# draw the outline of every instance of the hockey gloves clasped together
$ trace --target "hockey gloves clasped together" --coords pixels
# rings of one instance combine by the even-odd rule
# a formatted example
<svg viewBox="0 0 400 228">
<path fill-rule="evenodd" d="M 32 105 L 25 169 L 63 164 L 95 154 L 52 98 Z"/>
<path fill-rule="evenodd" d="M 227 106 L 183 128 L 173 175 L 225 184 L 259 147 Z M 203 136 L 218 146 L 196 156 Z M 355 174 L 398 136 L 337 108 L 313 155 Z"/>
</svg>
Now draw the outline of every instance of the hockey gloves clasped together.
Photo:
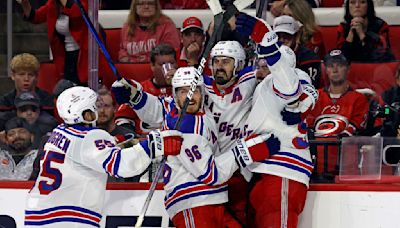
<svg viewBox="0 0 400 228">
<path fill-rule="evenodd" d="M 176 130 L 165 130 L 167 131 L 154 130 L 149 133 L 148 138 L 148 146 L 151 153 L 149 157 L 154 158 L 165 155 L 166 156 L 171 156 L 169 155 L 175 156 L 179 154 L 181 150 L 182 140 L 183 142 L 182 133 Z"/>
<path fill-rule="evenodd" d="M 242 169 L 254 162 L 261 161 L 267 159 L 274 154 L 278 152 L 280 148 L 280 144 L 279 140 L 269 133 L 265 135 L 252 135 L 244 139 L 238 139 L 232 151 L 238 164 Z"/>
<path fill-rule="evenodd" d="M 115 97 L 117 103 L 119 104 L 123 104 L 127 103 L 131 105 L 136 105 L 140 100 L 142 96 L 142 86 L 137 82 L 133 80 L 126 80 L 125 78 L 121 78 L 121 79 L 114 82 L 111 89 Z"/>
</svg>

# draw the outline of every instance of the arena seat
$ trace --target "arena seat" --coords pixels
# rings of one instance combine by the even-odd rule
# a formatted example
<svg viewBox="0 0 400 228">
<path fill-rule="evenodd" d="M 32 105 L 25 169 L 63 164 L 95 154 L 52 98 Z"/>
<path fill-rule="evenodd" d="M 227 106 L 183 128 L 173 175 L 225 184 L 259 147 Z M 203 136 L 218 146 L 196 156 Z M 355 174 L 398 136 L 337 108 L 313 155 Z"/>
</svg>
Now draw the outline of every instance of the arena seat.
<svg viewBox="0 0 400 228">
<path fill-rule="evenodd" d="M 320 7 L 342 7 L 344 4 L 344 0 L 322 0 L 321 3 Z"/>
<path fill-rule="evenodd" d="M 320 26 L 321 34 L 322 32 L 322 37 L 326 52 L 327 53 L 331 50 L 335 48 L 336 48 L 337 34 L 337 26 Z"/>
<path fill-rule="evenodd" d="M 118 71 L 120 75 L 126 78 L 133 79 L 139 82 L 142 81 L 146 80 L 152 77 L 152 71 L 149 63 L 138 64 L 134 63 L 119 63 L 115 64 Z M 99 71 L 99 76 L 102 76 L 103 80 L 103 84 L 110 88 L 112 83 L 116 80 L 116 79 L 113 73 L 108 65 L 103 64 L 99 66 L 100 70 Z"/>
<path fill-rule="evenodd" d="M 400 60 L 400 25 L 391 25 L 389 28 L 389 37 L 392 51 L 395 56 L 397 60 Z"/>
<path fill-rule="evenodd" d="M 369 88 L 375 91 L 379 95 L 385 90 L 395 85 L 395 78 L 394 76 L 396 68 L 399 62 L 390 62 L 386 63 L 352 63 L 350 67 L 349 73 L 347 78 L 354 89 L 361 88 Z M 328 83 L 327 76 L 325 72 L 325 67 L 322 63 L 322 83 L 325 87 Z"/>
<path fill-rule="evenodd" d="M 57 82 L 61 79 L 58 73 L 57 72 L 55 64 L 50 62 L 48 63 L 41 63 L 39 73 L 37 85 L 40 88 L 51 94 L 53 93 L 53 89 Z"/>
<path fill-rule="evenodd" d="M 120 44 L 120 38 L 121 28 L 115 28 L 111 29 L 106 29 L 104 30 L 106 34 L 106 44 L 107 50 L 109 53 L 111 57 L 114 62 L 118 62 L 118 55 Z"/>
</svg>

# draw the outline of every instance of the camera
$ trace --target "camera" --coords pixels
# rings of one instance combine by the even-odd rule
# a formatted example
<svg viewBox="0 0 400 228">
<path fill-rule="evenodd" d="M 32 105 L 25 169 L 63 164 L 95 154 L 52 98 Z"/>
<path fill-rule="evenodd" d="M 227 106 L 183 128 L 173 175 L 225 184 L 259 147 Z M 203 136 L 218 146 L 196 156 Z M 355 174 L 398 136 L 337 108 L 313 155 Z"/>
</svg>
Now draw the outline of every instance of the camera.
<svg viewBox="0 0 400 228">
<path fill-rule="evenodd" d="M 396 136 L 397 134 L 397 128 L 399 127 L 400 123 L 400 102 L 393 102 L 392 104 L 388 105 L 380 106 L 376 106 L 376 107 L 372 109 L 371 113 L 374 118 L 385 118 L 381 129 L 381 136 Z"/>
</svg>

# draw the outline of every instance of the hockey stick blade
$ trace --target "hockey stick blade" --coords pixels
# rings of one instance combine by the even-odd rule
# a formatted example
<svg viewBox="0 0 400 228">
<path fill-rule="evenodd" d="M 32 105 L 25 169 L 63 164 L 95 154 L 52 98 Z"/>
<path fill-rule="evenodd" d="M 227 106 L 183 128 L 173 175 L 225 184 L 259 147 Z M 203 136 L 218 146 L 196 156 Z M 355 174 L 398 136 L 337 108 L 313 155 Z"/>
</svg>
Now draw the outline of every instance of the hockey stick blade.
<svg viewBox="0 0 400 228">
<path fill-rule="evenodd" d="M 77 4 L 79 9 L 80 9 L 81 14 L 89 29 L 89 30 L 95 39 L 97 43 L 105 57 L 108 63 L 108 64 L 116 77 L 117 80 L 120 80 L 121 78 L 120 74 L 119 74 L 117 69 L 113 61 L 112 60 L 110 55 L 100 37 L 94 26 L 91 21 L 81 2 L 81 0 L 75 0 L 76 4 Z"/>
<path fill-rule="evenodd" d="M 186 110 L 198 83 L 199 77 L 201 77 L 204 70 L 207 58 L 212 48 L 217 41 L 218 32 L 222 29 L 225 23 L 234 15 L 248 6 L 252 4 L 255 0 L 240 0 L 241 2 L 238 9 L 233 5 L 228 6 L 225 12 L 213 16 L 221 22 L 218 24 L 214 24 L 214 26 L 217 25 L 201 56 L 199 65 L 196 71 L 196 75 L 190 86 L 190 90 L 187 95 L 184 102 L 181 113 L 173 129 L 179 129 L 180 125 L 182 121 L 182 117 L 186 114 Z M 164 165 L 166 161 L 166 157 L 163 157 L 160 165 L 157 170 L 155 177 L 150 187 L 149 192 L 142 209 L 140 214 L 135 225 L 135 228 L 139 228 L 142 224 L 149 205 L 157 185 L 159 179 L 160 179 Z M 219 0 L 208 0 L 207 3 L 214 4 L 212 7 L 217 8 L 216 5 L 219 4 Z"/>
</svg>

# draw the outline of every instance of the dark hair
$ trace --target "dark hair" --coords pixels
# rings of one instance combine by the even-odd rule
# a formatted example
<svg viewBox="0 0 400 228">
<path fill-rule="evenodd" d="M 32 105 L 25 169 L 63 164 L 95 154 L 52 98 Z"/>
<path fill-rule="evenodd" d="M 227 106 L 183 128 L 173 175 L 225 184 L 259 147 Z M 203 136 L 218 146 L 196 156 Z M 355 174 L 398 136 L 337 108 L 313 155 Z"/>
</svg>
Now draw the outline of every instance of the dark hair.
<svg viewBox="0 0 400 228">
<path fill-rule="evenodd" d="M 368 5 L 367 9 L 367 13 L 366 17 L 368 18 L 368 21 L 373 21 L 376 17 L 373 0 L 367 0 L 367 5 Z M 349 6 L 350 0 L 346 0 L 345 3 L 345 12 L 344 19 L 346 23 L 350 24 L 353 17 L 350 15 Z"/>
<path fill-rule="evenodd" d="M 167 44 L 160 44 L 156 46 L 151 50 L 150 56 L 150 60 L 153 65 L 154 65 L 156 56 L 163 55 L 174 55 L 175 60 L 176 58 L 176 53 L 175 49 L 171 46 Z"/>
<path fill-rule="evenodd" d="M 32 127 L 31 126 L 24 118 L 19 117 L 15 117 L 9 120 L 5 123 L 5 131 L 8 132 L 10 130 L 17 128 L 24 128 L 28 130 L 28 131 L 32 133 L 33 131 Z"/>
</svg>

